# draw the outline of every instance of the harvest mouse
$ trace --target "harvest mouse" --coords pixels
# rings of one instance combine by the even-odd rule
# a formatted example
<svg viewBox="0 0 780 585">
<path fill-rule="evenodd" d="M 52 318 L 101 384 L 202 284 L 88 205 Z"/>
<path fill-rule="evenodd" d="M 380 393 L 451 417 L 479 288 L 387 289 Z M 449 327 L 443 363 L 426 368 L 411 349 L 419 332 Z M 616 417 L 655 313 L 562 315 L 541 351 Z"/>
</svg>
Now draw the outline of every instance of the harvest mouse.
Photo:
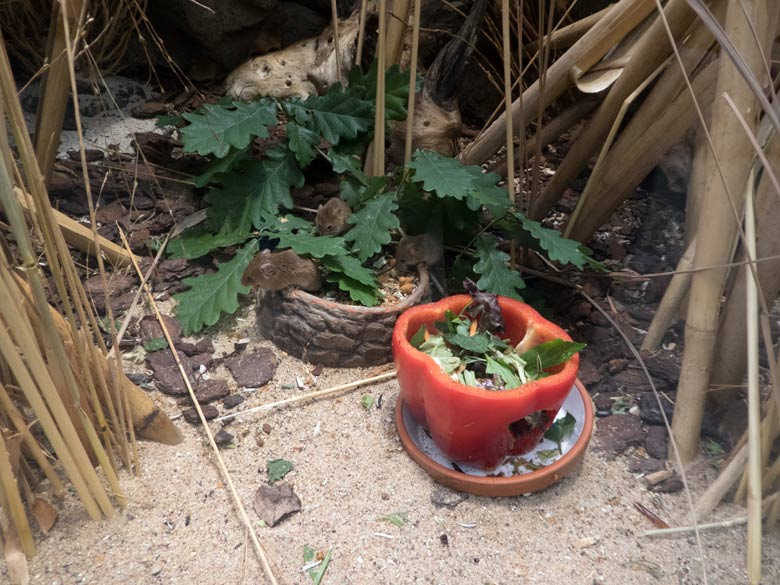
<svg viewBox="0 0 780 585">
<path fill-rule="evenodd" d="M 435 238 L 429 234 L 422 234 L 414 236 L 404 236 L 398 244 L 396 255 L 396 265 L 399 271 L 403 272 L 420 265 L 424 265 L 429 268 L 441 260 L 443 252 L 441 244 Z"/>
<path fill-rule="evenodd" d="M 348 205 L 341 199 L 334 196 L 318 207 L 315 220 L 316 225 L 320 234 L 324 236 L 331 235 L 338 235 L 344 233 L 347 229 L 348 225 L 347 221 L 351 215 L 351 211 Z"/>
<path fill-rule="evenodd" d="M 311 291 L 319 290 L 321 285 L 319 272 L 317 266 L 312 260 L 302 258 L 290 249 L 273 253 L 266 249 L 254 257 L 247 267 L 242 277 L 242 284 L 246 286 L 251 285 L 267 291 L 277 291 L 292 286 Z"/>
</svg>

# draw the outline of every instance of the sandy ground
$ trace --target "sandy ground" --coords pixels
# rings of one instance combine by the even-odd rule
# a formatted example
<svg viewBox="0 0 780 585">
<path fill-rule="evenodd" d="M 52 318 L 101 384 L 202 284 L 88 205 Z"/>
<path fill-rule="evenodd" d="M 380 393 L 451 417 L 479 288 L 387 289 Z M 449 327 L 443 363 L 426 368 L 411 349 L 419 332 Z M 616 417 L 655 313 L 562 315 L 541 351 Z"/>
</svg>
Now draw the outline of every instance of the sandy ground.
<svg viewBox="0 0 780 585">
<path fill-rule="evenodd" d="M 227 427 L 236 437 L 235 447 L 221 451 L 242 499 L 275 568 L 280 583 L 311 583 L 309 576 L 302 572 L 304 545 L 333 554 L 322 584 L 502 584 L 538 583 L 675 584 L 702 583 L 700 555 L 691 535 L 648 539 L 640 534 L 653 526 L 632 507 L 639 501 L 673 525 L 687 524 L 685 494 L 652 494 L 627 470 L 624 457 L 610 463 L 590 449 L 579 472 L 537 495 L 493 499 L 472 496 L 453 509 L 434 506 L 430 495 L 439 488 L 402 450 L 392 418 L 398 387 L 392 380 L 329 399 L 260 414 L 247 415 Z M 176 419 L 187 440 L 177 447 L 141 443 L 142 477 L 122 476 L 130 504 L 115 520 L 91 522 L 72 494 L 63 503 L 58 523 L 48 537 L 39 537 L 39 552 L 29 565 L 34 584 L 239 584 L 267 583 L 200 429 Z M 266 481 L 265 463 L 278 457 L 293 461 L 296 468 L 286 477 L 302 500 L 303 509 L 271 528 L 261 526 L 252 506 L 253 492 Z M 706 532 L 702 534 L 708 583 L 721 585 L 745 583 L 746 529 L 740 527 Z M 271 384 L 248 394 L 242 409 L 291 396 L 304 390 L 289 387 L 297 376 L 307 378 L 310 367 L 281 353 L 282 361 Z M 780 539 L 776 530 L 764 539 L 764 584 L 780 583 Z M 325 370 L 308 389 L 323 388 L 365 377 L 367 370 Z M 218 349 L 251 332 L 253 319 L 247 308 L 235 331 L 215 337 Z M 382 407 L 366 411 L 359 402 L 364 392 L 383 397 Z M 410 522 L 399 528 L 380 518 L 385 514 L 406 511 Z M 692 483 L 697 494 L 713 472 L 704 465 Z M 741 507 L 724 505 L 716 513 L 720 519 L 743 512 Z M 153 392 L 171 414 L 180 411 L 166 396 Z M 261 431 L 265 422 L 271 426 L 270 434 Z"/>
</svg>

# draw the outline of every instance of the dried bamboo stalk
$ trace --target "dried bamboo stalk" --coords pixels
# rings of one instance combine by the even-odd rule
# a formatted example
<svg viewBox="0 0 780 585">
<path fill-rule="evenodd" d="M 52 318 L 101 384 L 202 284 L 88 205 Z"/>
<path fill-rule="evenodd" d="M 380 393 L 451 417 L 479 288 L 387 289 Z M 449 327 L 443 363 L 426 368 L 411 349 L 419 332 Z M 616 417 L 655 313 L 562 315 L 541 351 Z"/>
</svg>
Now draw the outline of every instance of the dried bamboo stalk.
<svg viewBox="0 0 780 585">
<path fill-rule="evenodd" d="M 331 11 L 334 43 L 336 66 L 336 81 L 341 82 L 344 73 L 342 69 L 340 46 L 339 29 L 339 22 L 337 0 L 331 0 Z"/>
<path fill-rule="evenodd" d="M 373 154 L 373 163 L 370 174 L 372 176 L 384 176 L 385 166 L 385 79 L 387 65 L 386 60 L 387 52 L 386 48 L 387 10 L 387 0 L 379 0 L 379 28 L 377 50 L 377 81 L 376 85 L 374 139 L 368 150 Z"/>
<path fill-rule="evenodd" d="M 670 96 L 678 92 L 672 87 L 670 92 L 659 92 L 646 100 L 620 135 L 605 159 L 600 171 L 592 176 L 589 181 L 593 192 L 601 195 L 598 199 L 589 199 L 584 203 L 578 219 L 572 227 L 569 236 L 580 241 L 587 241 L 591 236 L 635 189 L 674 144 L 678 142 L 698 119 L 692 98 L 688 92 L 679 93 L 676 98 L 670 100 Z M 693 91 L 707 107 L 712 101 L 717 68 L 710 63 L 693 79 Z"/>
<path fill-rule="evenodd" d="M 52 25 L 49 32 L 49 51 L 47 59 L 50 64 L 48 71 L 44 74 L 40 88 L 40 97 L 36 119 L 36 129 L 34 141 L 36 155 L 45 185 L 49 185 L 53 174 L 55 161 L 70 91 L 69 75 L 67 61 L 61 57 L 66 49 L 65 29 L 59 16 L 61 11 L 58 4 L 52 4 Z M 70 7 L 71 30 L 73 35 L 78 35 L 77 22 L 84 6 L 83 0 L 71 0 Z"/>
<path fill-rule="evenodd" d="M 53 493 L 60 498 L 64 492 L 64 485 L 37 442 L 31 434 L 29 426 L 25 421 L 22 414 L 13 402 L 2 383 L 0 381 L 0 410 L 6 414 L 22 438 L 23 445 L 27 448 L 34 460 L 51 484 Z"/>
<path fill-rule="evenodd" d="M 21 543 L 22 549 L 28 558 L 32 557 L 35 553 L 35 547 L 30 527 L 15 478 L 15 475 L 2 433 L 0 431 L 0 487 L 3 495 L 4 513 L 8 514 L 12 521 Z"/>
<path fill-rule="evenodd" d="M 612 6 L 607 7 L 555 31 L 545 37 L 544 43 L 549 44 L 552 49 L 556 51 L 570 47 L 586 33 L 608 13 Z"/>
<path fill-rule="evenodd" d="M 732 209 L 740 210 L 744 202 L 744 185 L 752 160 L 741 155 L 752 150 L 739 122 L 721 98 L 714 103 L 710 132 L 713 150 L 703 162 L 704 169 L 699 169 L 707 179 L 702 194 L 697 233 L 696 266 L 721 264 L 730 259 L 738 227 Z M 683 462 L 688 463 L 697 456 L 705 396 L 708 387 L 717 336 L 718 316 L 721 295 L 727 274 L 725 270 L 714 269 L 693 274 L 685 334 L 685 347 L 672 428 L 678 442 Z M 741 112 L 754 123 L 757 99 L 730 60 L 720 58 L 716 95 L 729 94 Z M 761 55 L 747 25 L 745 16 L 735 3 L 727 3 L 726 30 L 752 70 L 762 75 Z M 762 0 L 748 3 L 751 20 L 761 24 L 764 44 L 768 35 L 767 24 L 773 19 Z"/>
<path fill-rule="evenodd" d="M 695 253 L 695 239 L 692 239 L 678 263 L 676 269 L 661 301 L 658 306 L 655 314 L 641 345 L 641 351 L 649 353 L 655 352 L 659 347 L 663 337 L 677 317 L 682 301 L 686 297 L 693 273 L 686 271 L 693 267 L 693 260 Z"/>
<path fill-rule="evenodd" d="M 631 51 L 633 57 L 615 82 L 597 111 L 559 166 L 531 211 L 532 218 L 541 218 L 548 212 L 596 152 L 608 134 L 626 98 L 631 95 L 642 82 L 668 58 L 672 49 L 667 39 L 663 21 L 660 17 L 656 17 L 652 24 L 637 41 L 635 49 Z M 694 19 L 694 13 L 685 0 L 670 0 L 664 10 L 671 27 L 674 38 L 678 39 L 686 32 Z"/>
<path fill-rule="evenodd" d="M 521 148 L 515 152 L 515 163 L 521 171 L 525 165 L 528 153 L 534 153 L 555 141 L 566 131 L 593 111 L 600 104 L 597 99 L 579 98 L 556 117 L 545 124 L 541 130 L 525 142 L 525 149 Z M 490 172 L 494 172 L 502 176 L 506 176 L 508 166 L 507 157 L 503 156 L 487 168 Z"/>
<path fill-rule="evenodd" d="M 512 105 L 513 130 L 516 134 L 524 132 L 527 122 L 526 118 L 529 112 L 535 112 L 538 107 L 545 107 L 560 96 L 572 83 L 570 75 L 572 68 L 576 67 L 581 70 L 587 70 L 601 58 L 618 42 L 654 10 L 653 0 L 619 0 L 604 17 L 554 63 L 547 72 L 544 96 L 540 90 L 540 80 L 535 81 Z M 505 137 L 506 113 L 502 113 L 461 155 L 461 159 L 464 164 L 481 164 L 501 146 Z M 520 119 L 521 103 L 523 110 L 523 119 Z"/>
<path fill-rule="evenodd" d="M 507 160 L 513 163 L 507 165 L 507 192 L 510 203 L 514 204 L 515 185 L 514 182 L 514 141 L 513 122 L 511 113 L 512 95 L 510 35 L 510 17 L 509 0 L 502 0 L 501 4 L 502 20 L 503 77 L 504 79 L 504 96 L 506 127 L 505 136 L 506 144 Z M 550 7 L 551 15 L 554 10 Z"/>
<path fill-rule="evenodd" d="M 386 25 L 385 58 L 386 66 L 388 66 L 399 63 L 403 47 L 407 24 L 409 17 L 410 0 L 392 0 L 392 4 L 389 7 L 389 21 Z"/>
<path fill-rule="evenodd" d="M 748 513 L 748 542 L 747 561 L 749 578 L 751 585 L 759 585 L 761 578 L 762 493 L 762 469 L 760 420 L 761 400 L 759 384 L 759 344 L 758 317 L 759 312 L 757 284 L 750 271 L 745 271 L 746 289 L 746 308 L 748 359 L 748 468 L 749 472 L 747 501 Z M 756 235 L 755 218 L 753 202 L 755 178 L 755 166 L 748 177 L 748 185 L 745 206 L 745 231 L 747 242 L 746 251 L 749 260 L 753 261 L 756 257 Z"/>
<path fill-rule="evenodd" d="M 417 67 L 419 44 L 420 20 L 421 8 L 422 0 L 414 0 L 413 32 L 412 33 L 411 54 L 409 72 L 409 90 L 407 110 L 407 116 L 406 131 L 404 153 L 404 163 L 406 164 L 411 160 L 412 152 L 413 133 L 416 97 L 417 73 Z"/>
<path fill-rule="evenodd" d="M 745 306 L 746 292 L 745 274 L 749 273 L 743 265 L 738 271 L 734 284 L 727 298 L 722 321 L 720 327 L 721 331 L 728 331 L 728 335 L 719 335 L 717 343 L 711 379 L 711 385 L 731 387 L 741 384 L 746 368 L 746 325 L 743 311 L 737 308 Z M 759 183 L 756 199 L 756 216 L 758 220 L 757 250 L 756 257 L 761 258 L 780 254 L 780 232 L 777 228 L 780 223 L 780 206 L 777 199 L 778 195 L 767 176 L 763 176 Z M 780 294 L 780 259 L 760 263 L 757 268 L 760 290 L 768 305 Z M 769 145 L 766 153 L 767 157 L 776 170 L 780 173 L 780 137 L 775 136 Z M 718 390 L 712 396 L 717 400 L 724 403 L 734 396 L 734 391 Z"/>
</svg>

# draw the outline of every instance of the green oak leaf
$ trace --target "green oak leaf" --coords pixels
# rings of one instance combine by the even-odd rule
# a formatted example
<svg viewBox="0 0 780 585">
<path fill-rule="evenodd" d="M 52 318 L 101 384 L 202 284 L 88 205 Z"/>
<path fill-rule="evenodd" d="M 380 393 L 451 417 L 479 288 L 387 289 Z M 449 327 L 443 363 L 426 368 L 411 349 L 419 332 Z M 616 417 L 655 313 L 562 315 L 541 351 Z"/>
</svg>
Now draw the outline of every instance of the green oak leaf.
<svg viewBox="0 0 780 585">
<path fill-rule="evenodd" d="M 253 102 L 233 102 L 230 107 L 212 104 L 204 105 L 198 112 L 186 113 L 181 116 L 190 124 L 180 129 L 184 152 L 196 152 L 204 156 L 211 155 L 221 158 L 227 156 L 231 148 L 240 149 L 246 148 L 254 137 L 267 138 L 269 135 L 267 127 L 277 123 L 277 113 L 275 101 L 268 99 L 263 99 Z"/>
<path fill-rule="evenodd" d="M 345 241 L 352 242 L 352 249 L 357 252 L 358 258 L 363 262 L 381 250 L 383 246 L 389 244 L 391 240 L 390 232 L 401 227 L 398 218 L 395 213 L 398 207 L 393 194 L 382 194 L 368 201 L 363 208 L 351 215 L 348 221 L 353 226 L 344 236 Z"/>
<path fill-rule="evenodd" d="M 281 232 L 271 236 L 279 239 L 278 248 L 292 248 L 297 254 L 319 258 L 326 256 L 337 256 L 347 254 L 344 239 L 336 236 L 321 236 L 298 232 L 294 233 L 289 233 Z"/>
<path fill-rule="evenodd" d="M 515 216 L 521 222 L 522 228 L 532 236 L 538 243 L 541 248 L 545 250 L 549 259 L 558 262 L 565 264 L 571 264 L 581 269 L 588 263 L 588 256 L 582 252 L 580 243 L 576 241 L 565 238 L 556 230 L 543 227 L 540 223 L 532 220 L 520 213 L 516 213 Z"/>
<path fill-rule="evenodd" d="M 460 200 L 467 196 L 468 191 L 474 180 L 474 175 L 454 158 L 444 156 L 429 150 L 417 150 L 412 159 L 407 166 L 415 171 L 411 180 L 422 184 L 425 191 L 434 192 L 439 198 L 450 197 Z"/>
<path fill-rule="evenodd" d="M 363 266 L 361 262 L 353 256 L 342 254 L 340 255 L 325 256 L 321 262 L 323 267 L 331 272 L 342 274 L 351 279 L 370 288 L 377 289 L 378 287 L 373 271 Z"/>
<path fill-rule="evenodd" d="M 194 179 L 195 186 L 200 188 L 205 186 L 212 182 L 218 182 L 218 177 L 231 171 L 240 163 L 248 157 L 248 153 L 249 147 L 242 149 L 231 148 L 227 155 L 221 158 L 216 158 L 210 161 L 201 174 Z"/>
<path fill-rule="evenodd" d="M 303 167 L 307 167 L 315 155 L 314 148 L 318 146 L 320 142 L 320 138 L 318 134 L 301 125 L 294 122 L 288 122 L 285 126 L 286 135 L 288 139 L 288 144 L 291 151 L 293 151 L 298 162 Z"/>
<path fill-rule="evenodd" d="M 189 285 L 191 289 L 173 296 L 178 302 L 175 312 L 177 318 L 181 324 L 184 336 L 199 332 L 205 326 L 210 326 L 216 323 L 222 313 L 232 314 L 239 308 L 238 295 L 249 293 L 250 287 L 241 284 L 241 276 L 258 249 L 257 240 L 253 240 L 238 251 L 234 258 L 218 266 L 217 272 L 183 279 L 183 283 Z"/>
<path fill-rule="evenodd" d="M 294 156 L 291 152 L 280 149 L 273 149 L 267 153 L 269 158 L 259 161 L 247 161 L 238 167 L 240 173 L 232 173 L 223 180 L 224 185 L 222 189 L 210 192 L 206 198 L 212 206 L 208 213 L 211 219 L 214 215 L 231 216 L 248 221 L 258 229 L 262 229 L 265 223 L 264 218 L 278 213 L 279 207 L 291 209 L 295 206 L 290 193 L 292 187 L 303 186 L 304 178 L 298 167 Z M 221 207 L 222 211 L 214 210 Z"/>
<path fill-rule="evenodd" d="M 305 100 L 288 100 L 283 106 L 288 115 L 294 118 L 297 122 L 318 133 L 331 145 L 336 146 L 342 138 L 353 139 L 359 134 L 366 133 L 373 123 L 372 103 L 360 99 L 343 91 L 340 84 L 333 85 L 329 92 L 322 96 L 313 95 Z"/>
<path fill-rule="evenodd" d="M 476 254 L 479 260 L 474 266 L 474 271 L 481 275 L 477 285 L 481 290 L 522 300 L 518 290 L 525 288 L 525 283 L 520 274 L 515 270 L 510 269 L 507 265 L 509 255 L 499 250 L 497 237 L 489 234 L 485 234 L 476 240 Z"/>
</svg>

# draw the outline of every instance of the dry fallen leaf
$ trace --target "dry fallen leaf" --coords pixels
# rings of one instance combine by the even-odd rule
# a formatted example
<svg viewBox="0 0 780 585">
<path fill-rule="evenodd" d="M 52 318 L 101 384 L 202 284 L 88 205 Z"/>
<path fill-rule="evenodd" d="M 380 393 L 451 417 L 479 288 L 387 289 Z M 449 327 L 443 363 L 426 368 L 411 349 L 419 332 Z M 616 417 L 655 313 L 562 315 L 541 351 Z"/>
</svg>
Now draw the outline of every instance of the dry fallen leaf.
<svg viewBox="0 0 780 585">
<path fill-rule="evenodd" d="M 265 521 L 268 526 L 273 526 L 287 515 L 301 510 L 301 501 L 288 484 L 283 483 L 275 485 L 264 485 L 259 488 L 255 494 L 254 499 L 254 507 L 256 512 L 261 519 Z"/>
</svg>

